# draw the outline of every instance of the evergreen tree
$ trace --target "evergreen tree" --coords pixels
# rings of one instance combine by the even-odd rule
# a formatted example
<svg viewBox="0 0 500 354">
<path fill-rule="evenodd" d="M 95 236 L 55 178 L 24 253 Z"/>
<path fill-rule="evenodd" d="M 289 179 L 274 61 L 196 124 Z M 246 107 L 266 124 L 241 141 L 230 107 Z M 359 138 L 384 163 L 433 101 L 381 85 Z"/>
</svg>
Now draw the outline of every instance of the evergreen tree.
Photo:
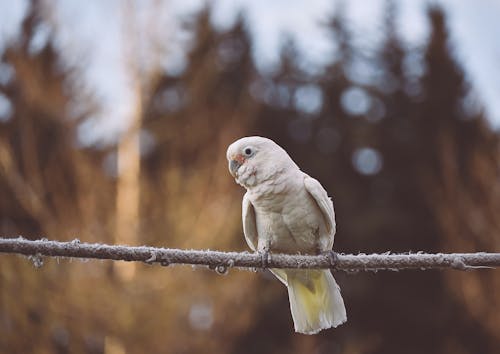
<svg viewBox="0 0 500 354">
<path fill-rule="evenodd" d="M 0 237 L 22 236 L 32 238 L 49 237 L 62 240 L 77 236 L 89 241 L 96 240 L 105 241 L 111 216 L 109 204 L 101 198 L 112 187 L 101 171 L 102 153 L 90 150 L 84 151 L 77 147 L 76 138 L 78 124 L 92 113 L 93 102 L 78 94 L 72 85 L 75 72 L 63 66 L 58 50 L 54 47 L 52 35 L 42 44 L 33 40 L 45 24 L 41 15 L 40 4 L 34 1 L 29 7 L 18 38 L 7 45 L 0 59 L 0 70 L 8 74 L 0 84 L 0 96 L 8 103 L 9 112 L 0 122 Z M 30 263 L 18 257 L 2 257 L 0 270 L 2 326 L 0 340 L 0 351 L 14 353 L 44 351 L 51 351 L 63 353 L 70 351 L 68 337 L 80 338 L 71 342 L 71 352 L 92 352 L 83 339 L 86 325 L 63 317 L 57 309 L 63 309 L 77 318 L 81 315 L 78 307 L 86 301 L 80 296 L 87 291 L 76 284 L 82 273 L 75 268 L 71 274 L 65 268 L 49 263 L 43 270 L 35 271 Z M 85 109 L 79 111 L 78 116 L 71 115 L 77 98 Z M 67 290 L 68 298 L 61 296 Z"/>
<path fill-rule="evenodd" d="M 462 69 L 450 54 L 451 49 L 444 13 L 439 7 L 431 7 L 429 11 L 432 33 L 425 55 L 427 71 L 422 81 L 425 99 L 420 106 L 421 114 L 420 135 L 426 142 L 421 154 L 431 161 L 430 168 L 420 176 L 422 194 L 433 213 L 442 236 L 439 240 L 440 249 L 447 251 L 495 251 L 500 227 L 496 214 L 499 206 L 500 176 L 498 166 L 499 137 L 488 125 L 474 98 L 474 92 L 467 82 Z M 456 304 L 457 320 L 453 321 L 457 345 L 468 352 L 493 352 L 500 344 L 498 336 L 492 335 L 499 324 L 498 317 L 491 311 L 499 306 L 498 298 L 488 295 L 500 289 L 497 277 L 490 273 L 475 273 L 468 276 L 457 274 L 447 274 L 446 279 L 450 287 L 449 295 Z M 466 295 L 467 289 L 475 288 L 477 296 Z M 471 325 L 476 321 L 482 325 L 478 326 Z M 469 333 L 465 337 L 459 333 Z"/>
</svg>

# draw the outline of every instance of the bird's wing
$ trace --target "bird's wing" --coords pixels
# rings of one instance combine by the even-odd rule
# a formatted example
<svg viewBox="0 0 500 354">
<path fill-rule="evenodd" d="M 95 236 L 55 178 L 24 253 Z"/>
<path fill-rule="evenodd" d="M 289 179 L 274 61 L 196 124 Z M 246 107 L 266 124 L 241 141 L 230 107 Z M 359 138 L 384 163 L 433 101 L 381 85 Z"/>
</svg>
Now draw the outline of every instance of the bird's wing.
<svg viewBox="0 0 500 354">
<path fill-rule="evenodd" d="M 327 193 L 320 183 L 315 179 L 307 175 L 304 179 L 304 185 L 306 189 L 316 202 L 320 209 L 322 214 L 325 221 L 326 228 L 329 235 L 334 235 L 336 230 L 335 216 L 333 204 Z"/>
<path fill-rule="evenodd" d="M 257 250 L 258 241 L 258 237 L 255 212 L 253 205 L 252 205 L 248 196 L 248 192 L 243 196 L 242 207 L 242 218 L 243 228 L 245 239 L 248 245 L 253 251 Z"/>
<path fill-rule="evenodd" d="M 258 241 L 257 222 L 255 214 L 255 210 L 248 197 L 247 193 L 243 196 L 242 207 L 242 216 L 243 228 L 245 239 L 249 247 L 255 252 L 257 251 Z M 286 273 L 281 269 L 269 269 L 283 284 L 287 285 L 287 280 Z"/>
</svg>

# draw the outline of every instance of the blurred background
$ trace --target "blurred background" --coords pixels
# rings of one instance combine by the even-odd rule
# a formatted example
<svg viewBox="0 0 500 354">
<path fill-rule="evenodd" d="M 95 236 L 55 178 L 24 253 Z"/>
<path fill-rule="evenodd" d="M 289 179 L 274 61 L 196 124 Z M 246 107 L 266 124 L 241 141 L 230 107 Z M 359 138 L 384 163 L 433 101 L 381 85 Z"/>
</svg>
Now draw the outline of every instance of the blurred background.
<svg viewBox="0 0 500 354">
<path fill-rule="evenodd" d="M 251 1 L 0 1 L 0 236 L 55 239 L 193 249 L 247 250 L 242 233 L 240 207 L 243 191 L 228 174 L 225 148 L 240 136 L 257 134 L 271 138 L 284 147 L 304 171 L 320 180 L 335 201 L 338 229 L 334 249 L 339 252 L 500 252 L 500 66 L 500 4 L 494 1 Z M 349 312 L 347 324 L 311 337 L 294 333 L 286 289 L 269 274 L 232 270 L 225 277 L 203 268 L 57 259 L 47 259 L 38 270 L 27 258 L 4 254 L 0 258 L 0 352 L 5 353 L 425 353 L 498 353 L 500 349 L 500 278 L 497 270 L 336 274 Z"/>
</svg>

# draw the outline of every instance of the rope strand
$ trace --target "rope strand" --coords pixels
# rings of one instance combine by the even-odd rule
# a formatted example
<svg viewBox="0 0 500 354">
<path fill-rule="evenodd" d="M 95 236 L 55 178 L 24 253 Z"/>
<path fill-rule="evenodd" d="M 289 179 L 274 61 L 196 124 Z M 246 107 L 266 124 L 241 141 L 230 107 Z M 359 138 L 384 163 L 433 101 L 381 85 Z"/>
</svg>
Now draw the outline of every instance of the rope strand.
<svg viewBox="0 0 500 354">
<path fill-rule="evenodd" d="M 29 240 L 20 238 L 0 238 L 0 253 L 9 253 L 27 255 L 39 265 L 43 264 L 43 257 L 64 257 L 94 259 L 104 259 L 118 261 L 136 261 L 151 264 L 157 263 L 162 265 L 179 264 L 202 265 L 215 269 L 227 269 L 233 267 L 246 269 L 263 268 L 332 269 L 346 272 L 415 269 L 419 270 L 448 268 L 462 270 L 500 267 L 500 253 L 454 253 L 446 254 L 442 253 L 434 254 L 425 253 L 391 254 L 347 254 L 327 253 L 319 255 L 296 255 L 274 254 L 268 260 L 266 266 L 262 265 L 262 254 L 243 252 L 225 252 L 206 250 L 188 250 L 161 248 L 142 246 L 138 247 L 89 243 L 83 243 L 76 239 L 69 242 L 50 241 L 45 239 L 39 240 Z"/>
</svg>

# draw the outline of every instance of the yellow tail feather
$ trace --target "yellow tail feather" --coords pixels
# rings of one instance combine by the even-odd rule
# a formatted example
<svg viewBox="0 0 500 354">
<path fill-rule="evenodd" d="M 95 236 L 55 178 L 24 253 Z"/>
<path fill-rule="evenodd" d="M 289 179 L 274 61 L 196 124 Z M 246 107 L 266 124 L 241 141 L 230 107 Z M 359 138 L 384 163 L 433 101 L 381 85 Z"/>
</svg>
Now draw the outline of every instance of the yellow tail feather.
<svg viewBox="0 0 500 354">
<path fill-rule="evenodd" d="M 273 270 L 273 273 L 288 287 L 288 291 L 292 315 L 294 322 L 295 330 L 300 333 L 313 334 L 330 327 L 336 327 L 347 320 L 346 312 L 342 297 L 338 286 L 329 270 Z"/>
</svg>

